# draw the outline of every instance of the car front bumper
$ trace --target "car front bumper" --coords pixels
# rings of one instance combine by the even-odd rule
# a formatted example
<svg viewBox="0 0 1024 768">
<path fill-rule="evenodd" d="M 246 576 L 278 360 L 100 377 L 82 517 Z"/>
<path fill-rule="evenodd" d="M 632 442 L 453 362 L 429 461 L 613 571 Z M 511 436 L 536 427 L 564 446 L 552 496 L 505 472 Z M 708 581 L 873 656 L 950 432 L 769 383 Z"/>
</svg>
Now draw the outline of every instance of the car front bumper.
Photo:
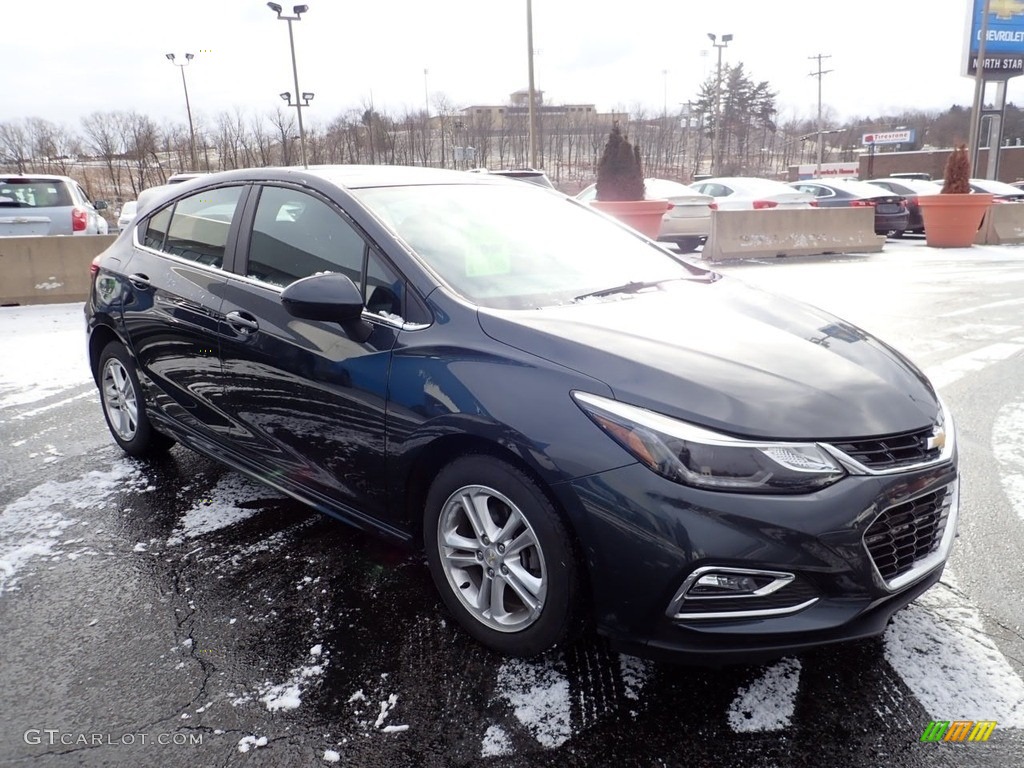
<svg viewBox="0 0 1024 768">
<path fill-rule="evenodd" d="M 886 475 L 850 476 L 817 493 L 795 496 L 768 496 L 706 492 L 673 483 L 636 464 L 572 481 L 560 489 L 579 535 L 591 585 L 598 629 L 619 649 L 636 655 L 692 663 L 745 663 L 777 657 L 822 645 L 871 637 L 882 633 L 891 616 L 940 579 L 958 524 L 959 491 L 955 454 L 952 461 L 916 471 Z M 792 575 L 792 581 L 765 600 L 735 597 L 711 602 L 712 610 L 691 599 L 680 604 L 680 594 L 695 574 L 714 569 L 748 569 Z M 893 568 L 878 541 L 891 533 L 895 542 L 906 542 L 908 534 L 920 554 L 903 561 L 902 570 Z"/>
</svg>

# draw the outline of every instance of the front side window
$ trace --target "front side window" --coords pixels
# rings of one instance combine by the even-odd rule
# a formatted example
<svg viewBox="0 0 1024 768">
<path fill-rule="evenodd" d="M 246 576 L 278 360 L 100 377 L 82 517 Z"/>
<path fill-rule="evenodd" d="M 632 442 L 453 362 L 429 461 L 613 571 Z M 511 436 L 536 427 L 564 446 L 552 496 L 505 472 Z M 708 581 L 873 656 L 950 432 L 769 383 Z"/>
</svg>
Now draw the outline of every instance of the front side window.
<svg viewBox="0 0 1024 768">
<path fill-rule="evenodd" d="M 246 276 L 283 288 L 298 279 L 322 272 L 334 272 L 346 275 L 358 286 L 362 285 L 366 243 L 358 232 L 335 210 L 325 202 L 309 194 L 289 188 L 268 186 L 262 190 L 257 207 L 249 249 Z"/>
</svg>

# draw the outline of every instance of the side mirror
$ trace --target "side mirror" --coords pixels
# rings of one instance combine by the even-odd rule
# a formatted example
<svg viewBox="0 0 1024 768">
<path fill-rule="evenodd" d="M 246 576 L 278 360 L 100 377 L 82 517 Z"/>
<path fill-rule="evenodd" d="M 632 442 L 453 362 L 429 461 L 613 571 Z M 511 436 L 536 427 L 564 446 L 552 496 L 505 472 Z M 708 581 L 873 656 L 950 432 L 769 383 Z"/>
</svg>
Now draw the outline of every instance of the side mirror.
<svg viewBox="0 0 1024 768">
<path fill-rule="evenodd" d="M 359 290 L 347 276 L 337 273 L 323 273 L 300 279 L 287 286 L 281 293 L 281 301 L 286 312 L 294 317 L 303 319 L 339 323 L 351 339 L 364 343 L 372 333 L 373 326 L 361 318 L 365 304 Z"/>
<path fill-rule="evenodd" d="M 94 201 L 94 208 L 98 211 L 104 210 L 108 208 L 108 203 L 103 200 Z"/>
</svg>

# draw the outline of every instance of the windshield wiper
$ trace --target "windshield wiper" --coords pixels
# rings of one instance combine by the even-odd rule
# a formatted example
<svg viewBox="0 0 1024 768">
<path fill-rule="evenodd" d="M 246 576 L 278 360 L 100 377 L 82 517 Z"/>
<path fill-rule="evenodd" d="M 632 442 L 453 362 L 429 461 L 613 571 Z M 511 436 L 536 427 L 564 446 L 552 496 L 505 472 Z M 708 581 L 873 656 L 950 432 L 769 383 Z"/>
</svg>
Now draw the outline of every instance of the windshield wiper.
<svg viewBox="0 0 1024 768">
<path fill-rule="evenodd" d="M 610 288 L 594 291 L 575 297 L 574 301 L 579 301 L 587 298 L 602 297 L 617 294 L 625 294 L 636 293 L 644 289 L 656 287 L 666 282 L 682 278 L 666 278 L 661 280 L 651 281 L 631 281 L 621 285 Z"/>
</svg>

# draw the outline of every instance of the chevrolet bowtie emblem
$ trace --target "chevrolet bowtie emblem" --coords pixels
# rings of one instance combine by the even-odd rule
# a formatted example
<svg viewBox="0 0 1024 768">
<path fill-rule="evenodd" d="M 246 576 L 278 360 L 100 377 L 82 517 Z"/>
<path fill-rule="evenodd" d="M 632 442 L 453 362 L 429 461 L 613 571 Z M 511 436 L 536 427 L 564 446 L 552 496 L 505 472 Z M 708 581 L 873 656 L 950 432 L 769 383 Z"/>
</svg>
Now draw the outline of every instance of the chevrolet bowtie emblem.
<svg viewBox="0 0 1024 768">
<path fill-rule="evenodd" d="M 932 450 L 937 449 L 941 451 L 944 447 L 946 442 L 946 435 L 944 429 L 941 427 L 934 427 L 932 434 L 926 441 L 926 450 Z"/>
<path fill-rule="evenodd" d="M 989 10 L 998 20 L 1009 20 L 1014 16 L 1024 13 L 1024 3 L 1019 0 L 990 0 Z"/>
</svg>

